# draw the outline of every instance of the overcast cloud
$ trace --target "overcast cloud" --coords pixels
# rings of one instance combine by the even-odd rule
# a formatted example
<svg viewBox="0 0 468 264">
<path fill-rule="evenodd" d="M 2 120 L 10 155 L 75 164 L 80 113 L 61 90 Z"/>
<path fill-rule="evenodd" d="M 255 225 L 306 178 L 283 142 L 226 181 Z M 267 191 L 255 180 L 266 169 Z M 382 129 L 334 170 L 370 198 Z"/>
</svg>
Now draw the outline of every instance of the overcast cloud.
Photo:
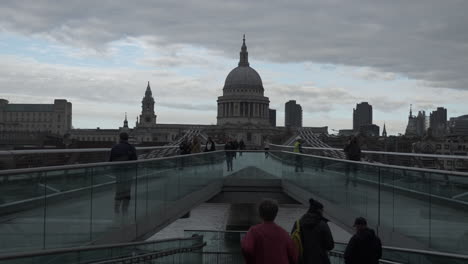
<svg viewBox="0 0 468 264">
<path fill-rule="evenodd" d="M 468 31 L 467 0 L 423 0 L 407 1 L 403 0 L 385 1 L 363 0 L 354 1 L 342 0 L 312 1 L 228 1 L 208 0 L 186 1 L 66 1 L 44 0 L 26 1 L 12 0 L 2 2 L 0 9 L 1 25 L 2 29 L 29 34 L 40 34 L 71 45 L 90 47 L 99 50 L 105 50 L 108 43 L 127 37 L 154 36 L 159 43 L 170 44 L 178 43 L 194 45 L 222 51 L 228 56 L 234 56 L 232 50 L 238 49 L 238 43 L 231 40 L 239 38 L 240 33 L 246 32 L 257 58 L 276 62 L 300 62 L 305 61 L 373 67 L 384 72 L 401 73 L 411 78 L 423 80 L 434 86 L 464 89 L 468 89 L 468 75 L 464 72 L 468 67 Z"/>
<path fill-rule="evenodd" d="M 61 97 L 73 100 L 78 104 L 73 113 L 84 116 L 87 111 L 75 112 L 92 102 L 112 101 L 121 105 L 133 105 L 132 116 L 136 115 L 147 80 L 151 80 L 157 104 L 171 113 L 171 109 L 196 110 L 200 122 L 215 122 L 217 96 L 220 96 L 224 79 L 238 57 L 241 35 L 245 32 L 253 66 L 262 75 L 266 96 L 270 97 L 272 107 L 277 108 L 280 120 L 282 108 L 286 99 L 297 99 L 310 114 L 330 115 L 336 124 L 352 118 L 343 116 L 344 111 L 350 112 L 358 101 L 370 101 L 375 110 L 387 113 L 406 110 L 410 102 L 423 109 L 431 109 L 446 103 L 464 104 L 463 100 L 468 94 L 468 61 L 465 56 L 468 52 L 468 1 L 460 0 L 403 0 L 381 1 L 370 0 L 232 1 L 205 0 L 183 1 L 111 1 L 3 0 L 0 7 L 0 33 L 13 34 L 48 41 L 49 47 L 30 47 L 31 51 L 53 57 L 61 55 L 82 61 L 82 65 L 70 65 L 61 61 L 44 63 L 34 57 L 9 55 L 4 52 L 13 47 L 0 43 L 0 97 L 17 98 L 21 95 L 25 102 Z M 303 68 L 310 71 L 309 80 L 286 83 L 278 80 L 287 75 L 277 70 L 257 68 L 258 62 L 265 64 L 303 64 Z M 313 70 L 315 64 L 322 65 L 320 74 L 337 71 L 335 76 L 319 85 L 310 82 L 319 77 Z M 96 58 L 114 60 L 114 67 L 99 66 L 87 61 Z M 333 80 L 343 77 L 359 79 L 366 83 L 345 84 Z M 142 54 L 127 54 L 125 59 L 118 58 L 124 49 L 141 49 Z M 396 116 L 392 124 L 403 126 L 405 116 Z M 401 80 L 413 80 L 416 84 L 410 87 L 402 85 Z M 357 67 L 344 75 L 339 72 L 348 67 Z M 395 83 L 396 87 L 382 86 L 383 82 Z M 467 109 L 458 107 L 453 112 L 462 113 Z M 294 72 L 289 72 L 288 78 L 294 78 Z M 342 122 L 339 128 L 347 128 Z"/>
</svg>

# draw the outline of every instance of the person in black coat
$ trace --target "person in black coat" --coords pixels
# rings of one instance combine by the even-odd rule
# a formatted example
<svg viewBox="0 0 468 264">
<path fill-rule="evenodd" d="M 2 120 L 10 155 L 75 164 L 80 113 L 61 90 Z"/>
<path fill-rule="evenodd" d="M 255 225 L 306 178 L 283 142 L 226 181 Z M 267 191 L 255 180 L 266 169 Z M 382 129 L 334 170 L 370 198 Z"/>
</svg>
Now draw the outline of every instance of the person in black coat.
<svg viewBox="0 0 468 264">
<path fill-rule="evenodd" d="M 216 150 L 215 143 L 212 139 L 211 137 L 208 137 L 204 150 L 204 152 L 216 151 L 214 150 Z"/>
<path fill-rule="evenodd" d="M 346 155 L 346 158 L 351 161 L 361 161 L 361 149 L 359 145 L 357 137 L 353 136 L 354 137 L 351 137 L 348 143 L 344 148 L 344 151 Z M 353 186 L 357 186 L 357 173 L 358 165 L 354 163 L 348 163 L 348 161 L 345 165 L 345 169 L 346 181 L 345 185 L 348 186 L 349 184 L 350 178 L 350 174 L 351 170 L 353 174 L 353 180 L 352 178 Z"/>
<path fill-rule="evenodd" d="M 352 136 L 348 142 L 348 144 L 344 147 L 344 151 L 348 160 L 356 161 L 360 161 L 361 159 L 361 149 L 359 145 L 357 137 L 353 136 Z"/>
<path fill-rule="evenodd" d="M 351 238 L 345 250 L 344 256 L 346 264 L 378 264 L 379 260 L 382 256 L 382 247 L 380 239 L 378 238 L 373 230 L 367 227 L 367 223 L 366 219 L 362 217 L 358 217 L 355 221 L 354 226 L 356 230 L 356 234 Z"/>
<path fill-rule="evenodd" d="M 183 138 L 185 139 L 180 143 L 179 147 L 180 151 L 180 155 L 184 155 L 191 154 L 191 147 L 189 143 L 187 138 Z"/>
<path fill-rule="evenodd" d="M 239 150 L 239 156 L 242 156 L 243 152 L 241 151 L 245 150 L 245 146 L 246 147 L 244 142 L 242 138 L 241 140 L 240 138 L 239 147 L 240 152 Z"/>
<path fill-rule="evenodd" d="M 303 254 L 299 258 L 299 263 L 308 264 L 330 264 L 328 252 L 334 248 L 334 240 L 327 222 L 329 221 L 323 215 L 323 205 L 319 202 L 311 199 L 309 200 L 310 206 L 306 214 L 303 215 L 299 221 L 301 233 L 301 237 L 303 249 Z M 296 223 L 295 222 L 291 234 L 295 231 L 296 227 Z"/>
<path fill-rule="evenodd" d="M 114 210 L 115 214 L 120 214 L 120 207 L 122 207 L 122 212 L 124 215 L 128 213 L 128 209 L 131 197 L 131 191 L 132 181 L 136 176 L 135 164 L 127 164 L 123 165 L 118 165 L 111 167 L 116 177 L 115 197 Z M 119 134 L 120 142 L 112 147 L 109 161 L 113 162 L 124 161 L 137 160 L 137 156 L 135 147 L 128 143 L 129 137 L 127 133 L 123 132 Z"/>
<path fill-rule="evenodd" d="M 225 152 L 226 157 L 227 171 L 232 171 L 233 169 L 233 160 L 235 152 L 235 147 L 233 142 L 231 139 L 227 139 L 224 148 L 225 151 L 226 149 L 226 154 Z"/>
</svg>

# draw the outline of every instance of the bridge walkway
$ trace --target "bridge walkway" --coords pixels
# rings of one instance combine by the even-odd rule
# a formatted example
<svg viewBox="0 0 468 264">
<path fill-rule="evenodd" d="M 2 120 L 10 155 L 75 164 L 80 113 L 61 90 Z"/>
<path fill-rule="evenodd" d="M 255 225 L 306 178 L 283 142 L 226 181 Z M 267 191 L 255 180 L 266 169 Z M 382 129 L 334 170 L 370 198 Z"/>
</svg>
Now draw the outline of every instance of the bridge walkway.
<svg viewBox="0 0 468 264">
<path fill-rule="evenodd" d="M 224 180 L 231 175 L 245 180 L 270 178 L 278 179 L 285 193 L 305 203 L 312 196 L 325 203 L 327 215 L 333 222 L 350 231 L 353 218 L 359 215 L 367 217 L 371 226 L 376 229 L 386 245 L 405 245 L 409 247 L 426 249 L 430 248 L 450 252 L 466 253 L 468 210 L 461 194 L 468 190 L 467 176 L 462 173 L 426 170 L 360 162 L 350 162 L 337 159 L 298 154 L 282 151 L 266 153 L 245 151 L 236 155 L 232 173 L 226 170 L 224 151 L 213 152 L 134 162 L 87 164 L 83 165 L 32 169 L 32 174 L 42 173 L 41 179 L 46 188 L 49 181 L 56 183 L 58 176 L 74 177 L 73 171 L 85 169 L 83 185 L 79 188 L 57 193 L 45 193 L 40 196 L 1 205 L 0 234 L 7 239 L 1 240 L 1 248 L 8 251 L 50 248 L 97 243 L 132 241 L 147 237 L 189 211 L 193 207 L 210 199 L 221 191 Z M 114 213 L 114 193 L 115 181 L 111 176 L 116 174 L 124 166 L 132 177 L 132 197 L 127 216 Z M 0 174 L 9 176 L 10 184 L 15 184 L 15 175 L 21 175 L 22 179 L 28 179 L 26 171 L 1 171 Z M 102 177 L 107 174 L 108 182 L 93 184 L 94 176 Z M 347 169 L 351 164 L 353 169 L 347 176 Z"/>
</svg>

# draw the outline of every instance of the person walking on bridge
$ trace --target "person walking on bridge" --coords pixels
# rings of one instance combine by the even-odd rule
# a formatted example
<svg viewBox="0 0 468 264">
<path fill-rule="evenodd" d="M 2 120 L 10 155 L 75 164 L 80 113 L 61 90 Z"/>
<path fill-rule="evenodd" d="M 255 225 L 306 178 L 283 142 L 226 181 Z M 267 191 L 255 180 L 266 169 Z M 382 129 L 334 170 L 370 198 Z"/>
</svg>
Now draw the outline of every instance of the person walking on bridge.
<svg viewBox="0 0 468 264">
<path fill-rule="evenodd" d="M 303 215 L 294 225 L 291 233 L 294 234 L 298 227 L 300 231 L 300 237 L 302 248 L 302 253 L 299 257 L 300 263 L 307 264 L 331 264 L 327 253 L 334 248 L 334 240 L 327 222 L 329 221 L 323 215 L 323 205 L 319 202 L 313 199 L 309 199 L 309 208 L 306 214 Z"/>
<path fill-rule="evenodd" d="M 216 149 L 215 143 L 212 139 L 211 137 L 208 137 L 207 141 L 205 145 L 204 152 L 206 152 L 215 151 Z"/>
<path fill-rule="evenodd" d="M 242 156 L 243 152 L 244 149 L 245 151 L 246 146 L 242 138 L 241 137 L 239 144 L 239 151 L 240 149 L 239 154 L 239 156 Z"/>
<path fill-rule="evenodd" d="M 227 171 L 232 171 L 233 169 L 233 160 L 235 152 L 235 147 L 233 142 L 232 139 L 228 138 L 226 141 L 224 148 L 226 157 Z"/>
<path fill-rule="evenodd" d="M 303 160 L 301 155 L 295 155 L 295 172 L 304 172 L 303 165 Z M 293 152 L 296 153 L 303 153 L 302 144 L 302 139 L 299 137 L 295 140 Z"/>
<path fill-rule="evenodd" d="M 266 137 L 264 141 L 264 147 L 265 155 L 265 159 L 268 159 L 269 155 L 270 143 L 268 137 Z"/>
<path fill-rule="evenodd" d="M 351 161 L 361 161 L 361 149 L 359 145 L 358 140 L 356 136 L 352 136 L 348 142 L 348 144 L 344 147 L 344 151 L 346 155 L 346 158 Z M 353 176 L 353 180 L 352 178 L 353 186 L 356 187 L 356 183 L 358 164 L 356 164 L 352 162 L 346 162 L 345 166 L 346 184 L 345 182 L 346 188 L 349 184 L 350 178 L 350 173 L 352 170 Z"/>
<path fill-rule="evenodd" d="M 122 165 L 117 165 L 111 166 L 116 178 L 115 191 L 115 197 L 114 210 L 115 214 L 120 214 L 120 207 L 122 212 L 125 216 L 128 212 L 128 209 L 131 197 L 131 188 L 133 179 L 136 178 L 136 164 L 124 164 Z M 128 143 L 129 135 L 123 131 L 119 136 L 120 138 L 120 142 L 112 147 L 109 161 L 114 162 L 137 160 L 137 156 L 135 147 Z"/>
<path fill-rule="evenodd" d="M 379 260 L 382 256 L 382 245 L 380 240 L 372 229 L 368 228 L 366 219 L 362 217 L 355 218 L 354 226 L 356 233 L 350 240 L 345 250 L 344 256 L 345 260 L 345 264 L 378 264 Z"/>
<path fill-rule="evenodd" d="M 192 155 L 194 153 L 199 153 L 201 152 L 201 148 L 200 141 L 198 136 L 194 136 L 192 139 L 191 146 L 190 145 Z"/>
</svg>

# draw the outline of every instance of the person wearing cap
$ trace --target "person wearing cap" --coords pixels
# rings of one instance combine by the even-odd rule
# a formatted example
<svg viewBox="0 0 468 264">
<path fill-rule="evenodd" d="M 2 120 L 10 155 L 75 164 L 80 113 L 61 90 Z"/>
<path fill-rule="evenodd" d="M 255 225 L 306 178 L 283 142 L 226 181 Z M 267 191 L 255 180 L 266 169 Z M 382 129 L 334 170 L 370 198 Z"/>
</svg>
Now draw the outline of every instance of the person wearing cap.
<svg viewBox="0 0 468 264">
<path fill-rule="evenodd" d="M 297 263 L 297 251 L 292 240 L 287 232 L 281 227 L 274 223 L 278 210 L 278 205 L 276 201 L 272 200 L 264 200 L 259 204 L 258 212 L 263 222 L 250 228 L 241 243 L 242 252 L 246 263 L 249 264 L 272 264 Z"/>
<path fill-rule="evenodd" d="M 367 223 L 366 219 L 362 217 L 355 218 L 354 227 L 357 233 L 352 236 L 345 250 L 344 256 L 346 264 L 378 264 L 379 260 L 382 256 L 382 246 L 380 240 L 373 230 L 367 227 Z"/>
<path fill-rule="evenodd" d="M 111 166 L 116 175 L 114 212 L 119 215 L 120 211 L 120 207 L 122 206 L 122 213 L 127 214 L 130 201 L 131 197 L 131 192 L 132 180 L 134 177 L 136 171 L 131 169 L 136 167 L 131 164 L 126 164 L 122 165 Z M 120 142 L 112 147 L 110 156 L 109 161 L 114 162 L 124 161 L 137 160 L 137 156 L 135 147 L 128 143 L 129 135 L 123 131 L 119 136 L 120 138 Z"/>
<path fill-rule="evenodd" d="M 300 263 L 309 264 L 309 263 L 318 264 L 330 264 L 330 260 L 327 253 L 334 248 L 334 240 L 327 222 L 329 221 L 323 215 L 323 204 L 313 199 L 309 199 L 309 210 L 303 215 L 299 221 L 303 251 L 302 256 L 299 256 Z M 297 221 L 294 225 L 291 234 L 297 229 Z"/>
</svg>

